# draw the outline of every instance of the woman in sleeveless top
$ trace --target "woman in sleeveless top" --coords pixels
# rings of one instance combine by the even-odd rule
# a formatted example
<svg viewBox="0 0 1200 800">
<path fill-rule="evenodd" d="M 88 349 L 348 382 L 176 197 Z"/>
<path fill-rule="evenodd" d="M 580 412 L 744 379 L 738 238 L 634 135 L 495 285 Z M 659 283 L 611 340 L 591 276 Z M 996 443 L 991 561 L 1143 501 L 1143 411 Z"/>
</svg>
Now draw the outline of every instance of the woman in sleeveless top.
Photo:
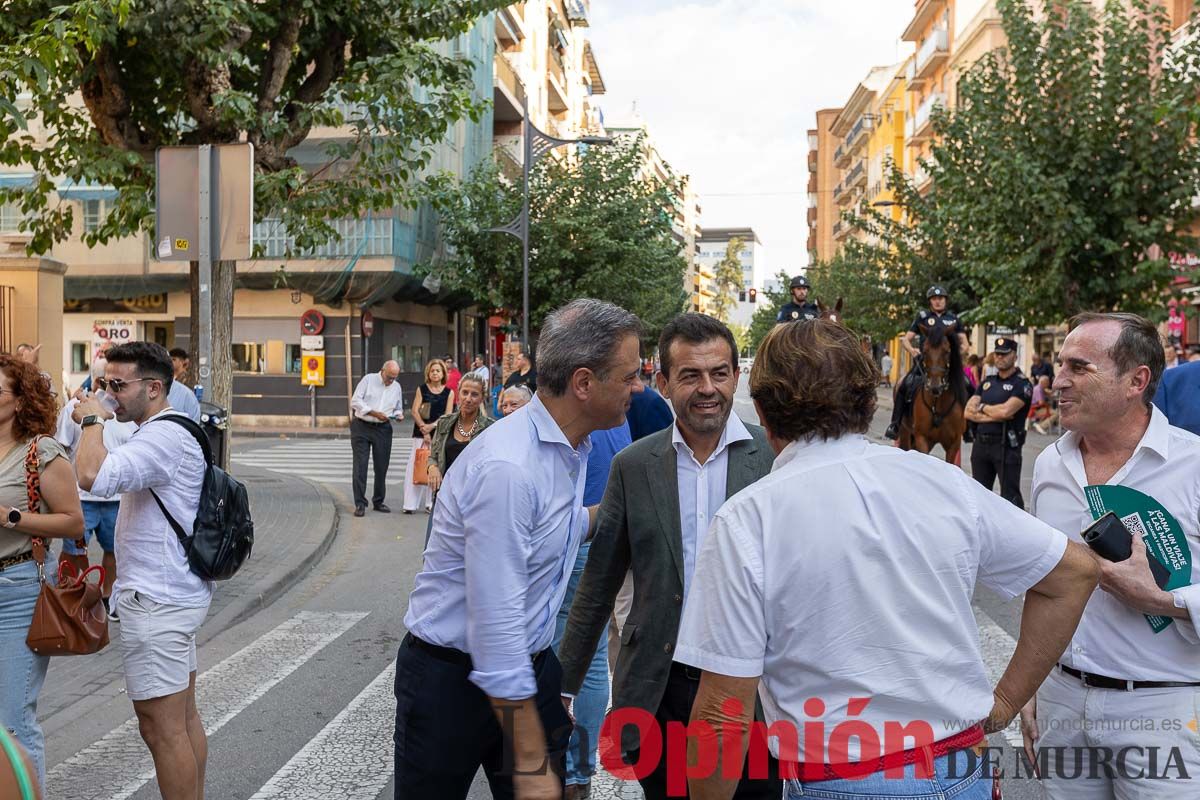
<svg viewBox="0 0 1200 800">
<path fill-rule="evenodd" d="M 63 447 L 53 437 L 56 419 L 55 402 L 37 368 L 8 355 L 0 355 L 0 522 L 6 523 L 0 530 L 0 725 L 12 732 L 30 756 L 44 784 L 44 738 L 37 717 L 37 700 L 46 674 L 49 658 L 33 653 L 25 644 L 40 586 L 37 566 L 32 556 L 32 537 L 74 539 L 83 536 L 84 521 L 74 471 Z M 30 512 L 26 482 L 26 458 L 35 441 L 36 467 L 40 480 L 41 507 Z M 45 572 L 53 573 L 58 565 L 48 562 Z"/>
<path fill-rule="evenodd" d="M 414 394 L 412 410 L 414 425 L 412 436 L 412 445 L 406 471 L 404 491 L 403 510 L 405 514 L 410 514 L 422 507 L 428 512 L 431 507 L 431 493 L 427 485 L 413 484 L 414 471 L 417 451 L 423 447 L 428 449 L 438 419 L 455 409 L 455 392 L 446 385 L 447 369 L 443 361 L 434 358 L 425 366 L 424 375 L 425 381 Z"/>
</svg>

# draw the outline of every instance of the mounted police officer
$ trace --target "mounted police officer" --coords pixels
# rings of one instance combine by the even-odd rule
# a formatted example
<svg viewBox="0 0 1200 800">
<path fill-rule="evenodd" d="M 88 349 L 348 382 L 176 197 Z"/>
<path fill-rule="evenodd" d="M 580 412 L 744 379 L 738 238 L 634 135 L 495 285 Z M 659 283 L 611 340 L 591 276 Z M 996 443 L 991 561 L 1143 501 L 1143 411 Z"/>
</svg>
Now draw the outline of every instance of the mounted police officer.
<svg viewBox="0 0 1200 800">
<path fill-rule="evenodd" d="M 923 379 L 923 371 L 920 366 L 921 346 L 925 336 L 937 327 L 943 327 L 947 333 L 954 333 L 961 348 L 966 349 L 967 342 L 962 324 L 954 312 L 947 310 L 948 292 L 941 285 L 932 285 L 926 294 L 930 308 L 919 313 L 902 340 L 902 346 L 913 360 L 913 366 L 900 382 L 897 388 L 891 421 L 885 433 L 885 438 L 894 440 L 899 438 L 899 430 L 902 421 L 908 413 L 913 398 Z"/>
<path fill-rule="evenodd" d="M 819 318 L 821 313 L 819 308 L 815 303 L 809 302 L 808 298 L 811 286 L 807 279 L 803 276 L 797 276 L 791 279 L 790 286 L 792 300 L 782 306 L 777 316 L 777 323 L 784 323 L 802 320 L 811 320 Z"/>
<path fill-rule="evenodd" d="M 1022 449 L 1026 434 L 1025 420 L 1031 407 L 1033 390 L 1031 383 L 1016 366 L 1016 341 L 1002 337 L 996 340 L 993 350 L 996 355 L 997 374 L 984 379 L 967 405 L 965 413 L 968 420 L 978 423 L 971 455 L 972 474 L 977 481 L 990 490 L 998 476 L 1000 480 L 1001 495 L 1018 507 L 1024 508 L 1021 490 Z"/>
</svg>

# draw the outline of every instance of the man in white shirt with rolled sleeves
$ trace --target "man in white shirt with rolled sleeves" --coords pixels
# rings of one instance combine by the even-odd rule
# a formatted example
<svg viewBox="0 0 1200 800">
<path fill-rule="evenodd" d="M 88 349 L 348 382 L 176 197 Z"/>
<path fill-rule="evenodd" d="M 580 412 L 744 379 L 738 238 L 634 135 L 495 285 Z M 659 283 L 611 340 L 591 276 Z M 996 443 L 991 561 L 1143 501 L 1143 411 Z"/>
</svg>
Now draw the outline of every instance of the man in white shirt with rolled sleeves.
<svg viewBox="0 0 1200 800">
<path fill-rule="evenodd" d="M 1164 353 L 1153 323 L 1132 314 L 1085 314 L 1075 318 L 1058 358 L 1061 365 L 1052 386 L 1060 395 L 1061 423 L 1067 433 L 1039 456 L 1034 471 L 1031 511 L 1074 539 L 1093 522 L 1084 487 L 1096 485 L 1126 486 L 1153 498 L 1178 522 L 1191 552 L 1193 584 L 1170 592 L 1159 589 L 1152 576 L 1141 537 L 1131 535 L 1133 556 L 1117 564 L 1095 557 L 1101 569 L 1100 587 L 1090 599 L 1074 637 L 1033 701 L 1023 711 L 1027 749 L 1050 756 L 1041 780 L 1050 800 L 1170 799 L 1200 797 L 1200 735 L 1197 731 L 1200 695 L 1200 577 L 1194 564 L 1200 556 L 1200 437 L 1173 426 L 1151 402 L 1165 367 Z M 1145 615 L 1171 618 L 1166 628 L 1155 633 Z"/>
<path fill-rule="evenodd" d="M 396 800 L 460 800 L 466 797 L 476 772 L 482 765 L 495 796 L 531 800 L 558 800 L 563 790 L 562 766 L 572 724 L 560 700 L 561 668 L 550 644 L 574 563 L 589 528 L 589 513 L 582 505 L 591 432 L 622 424 L 633 392 L 639 391 L 639 323 L 634 315 L 611 304 L 585 299 L 571 302 L 548 316 L 539 338 L 539 388 L 533 400 L 471 441 L 447 474 L 439 492 L 422 571 L 417 575 L 404 622 L 409 632 L 400 647 L 396 665 L 395 792 Z"/>
<path fill-rule="evenodd" d="M 375 511 L 389 513 L 391 509 L 385 504 L 386 476 L 390 461 L 393 433 L 391 421 L 403 419 L 403 395 L 398 379 L 401 367 L 395 360 L 388 360 L 379 372 L 366 375 L 361 379 L 352 396 L 351 442 L 353 457 L 353 491 L 355 506 L 354 517 L 364 517 L 366 506 L 366 476 L 369 459 L 374 462 L 374 480 L 372 503 Z"/>
<path fill-rule="evenodd" d="M 173 368 L 166 349 L 152 342 L 134 342 L 110 348 L 105 371 L 108 394 L 116 400 L 115 419 L 138 424 L 137 430 L 114 453 L 106 450 L 102 421 L 111 415 L 94 396 L 81 399 L 72 416 L 82 429 L 75 459 L 79 487 L 99 497 L 121 496 L 116 525 L 116 559 L 120 571 L 111 596 L 120 617 L 120 646 L 127 690 L 137 716 L 139 732 L 151 751 L 163 800 L 188 800 L 203 796 L 208 741 L 194 700 L 197 665 L 195 638 L 212 599 L 212 584 L 191 572 L 183 546 L 153 495 L 182 526 L 190 528 L 197 516 L 206 463 L 200 445 L 184 427 L 163 418 L 176 413 L 167 400 L 167 385 Z"/>
</svg>

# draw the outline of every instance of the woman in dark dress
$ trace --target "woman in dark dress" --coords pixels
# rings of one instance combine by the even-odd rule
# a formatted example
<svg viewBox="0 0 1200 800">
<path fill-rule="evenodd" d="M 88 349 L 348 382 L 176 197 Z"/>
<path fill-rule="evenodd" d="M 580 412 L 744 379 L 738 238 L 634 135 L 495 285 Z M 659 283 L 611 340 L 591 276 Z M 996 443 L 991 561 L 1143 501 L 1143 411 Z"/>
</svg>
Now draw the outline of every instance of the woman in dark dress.
<svg viewBox="0 0 1200 800">
<path fill-rule="evenodd" d="M 437 420 L 445 414 L 454 410 L 456 393 L 446 385 L 447 368 L 440 359 L 433 359 L 425 366 L 424 375 L 425 381 L 414 394 L 414 401 L 411 409 L 414 422 L 412 444 L 405 479 L 403 510 L 407 515 L 420 508 L 431 510 L 431 492 L 429 486 L 413 482 L 416 457 L 418 449 L 429 448 Z"/>
</svg>

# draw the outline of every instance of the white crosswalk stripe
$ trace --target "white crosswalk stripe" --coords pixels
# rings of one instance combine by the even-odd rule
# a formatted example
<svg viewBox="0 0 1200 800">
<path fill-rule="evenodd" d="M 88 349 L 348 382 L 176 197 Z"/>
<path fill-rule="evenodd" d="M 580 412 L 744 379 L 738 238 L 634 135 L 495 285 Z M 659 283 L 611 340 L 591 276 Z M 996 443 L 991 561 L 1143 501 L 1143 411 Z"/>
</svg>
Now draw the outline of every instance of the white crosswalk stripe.
<svg viewBox="0 0 1200 800">
<path fill-rule="evenodd" d="M 365 617 L 365 613 L 327 613 L 301 612 L 252 643 L 196 677 L 196 705 L 202 709 L 206 733 L 211 736 L 328 645 Z M 153 763 L 138 731 L 137 718 L 131 718 L 99 740 L 53 768 L 47 775 L 47 797 L 81 800 L 124 800 L 134 794 L 155 775 Z"/>
<path fill-rule="evenodd" d="M 378 797 L 392 777 L 392 731 L 395 709 L 392 687 L 395 679 L 395 661 L 378 673 L 371 672 L 359 679 L 366 682 L 326 725 L 306 741 L 296 741 L 294 753 L 271 775 L 267 769 L 251 784 L 261 787 L 249 795 L 251 800 L 371 800 Z M 290 681 L 304 681 L 301 671 L 314 658 L 341 658 L 332 645 L 367 616 L 360 612 L 301 612 L 198 676 L 197 699 L 210 738 L 244 714 L 253 718 L 255 705 L 277 684 L 286 692 Z M 48 774 L 47 796 L 79 800 L 125 800 L 146 795 L 142 789 L 154 776 L 154 767 L 138 733 L 136 720 L 131 719 L 52 769 Z M 1014 638 L 982 611 L 976 610 L 984 662 L 993 683 L 999 678 L 1015 647 Z M 637 783 L 618 780 L 600 768 L 592 779 L 591 796 L 597 800 L 634 800 L 643 796 Z M 491 797 L 481 774 L 470 794 L 472 800 Z M 1004 736 L 1015 748 L 1021 745 L 1015 725 Z"/>
<path fill-rule="evenodd" d="M 353 472 L 353 459 L 350 441 L 346 439 L 326 440 L 292 440 L 273 445 L 232 451 L 231 458 L 232 464 L 261 468 L 329 484 L 350 484 Z M 394 436 L 387 478 L 389 485 L 402 486 L 413 440 L 406 436 Z M 368 490 L 373 481 L 373 472 L 368 470 Z"/>
</svg>

